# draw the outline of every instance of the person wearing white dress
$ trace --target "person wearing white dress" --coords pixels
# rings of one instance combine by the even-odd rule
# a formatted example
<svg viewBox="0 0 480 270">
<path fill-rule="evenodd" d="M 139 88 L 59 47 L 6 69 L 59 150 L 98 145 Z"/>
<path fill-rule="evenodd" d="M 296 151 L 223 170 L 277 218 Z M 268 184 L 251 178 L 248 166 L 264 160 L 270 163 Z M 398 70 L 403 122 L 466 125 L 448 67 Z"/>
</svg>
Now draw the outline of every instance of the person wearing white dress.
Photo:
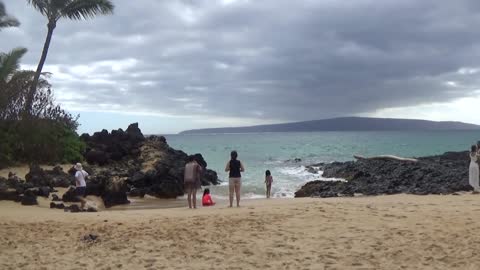
<svg viewBox="0 0 480 270">
<path fill-rule="evenodd" d="M 478 158 L 479 160 L 479 156 L 476 145 L 472 145 L 470 153 L 470 158 L 471 160 L 469 168 L 469 184 L 473 187 L 474 191 L 474 193 L 476 193 L 480 192 L 479 177 L 479 166 L 477 163 Z"/>
</svg>

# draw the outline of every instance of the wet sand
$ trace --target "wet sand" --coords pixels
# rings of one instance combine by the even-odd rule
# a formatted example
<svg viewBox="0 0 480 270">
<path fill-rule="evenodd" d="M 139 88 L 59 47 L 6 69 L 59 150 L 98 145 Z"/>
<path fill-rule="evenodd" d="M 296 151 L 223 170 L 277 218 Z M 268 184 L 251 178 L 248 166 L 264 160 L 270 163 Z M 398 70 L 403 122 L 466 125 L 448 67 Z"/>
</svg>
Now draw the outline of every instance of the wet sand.
<svg viewBox="0 0 480 270">
<path fill-rule="evenodd" d="M 226 204 L 192 210 L 184 208 L 150 209 L 123 211 L 104 211 L 96 213 L 71 213 L 34 206 L 21 206 L 12 202 L 0 201 L 0 269 L 345 269 L 480 269 L 480 262 L 477 258 L 480 247 L 480 195 L 463 194 L 459 196 L 423 196 L 403 195 L 351 198 L 244 200 L 242 208 L 227 208 Z M 88 234 L 98 235 L 98 241 L 84 241 L 83 237 Z"/>
</svg>

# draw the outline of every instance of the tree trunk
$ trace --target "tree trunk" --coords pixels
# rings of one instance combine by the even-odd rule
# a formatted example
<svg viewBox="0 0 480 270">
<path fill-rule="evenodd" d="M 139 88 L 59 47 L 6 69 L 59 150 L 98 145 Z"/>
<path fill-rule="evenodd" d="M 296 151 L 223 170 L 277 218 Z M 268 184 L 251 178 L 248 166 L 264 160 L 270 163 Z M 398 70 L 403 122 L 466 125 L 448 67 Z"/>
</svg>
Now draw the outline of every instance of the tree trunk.
<svg viewBox="0 0 480 270">
<path fill-rule="evenodd" d="M 53 32 L 56 26 L 56 21 L 51 21 L 47 24 L 48 30 L 47 35 L 40 60 L 36 70 L 34 78 L 27 96 L 25 107 L 25 111 L 24 112 L 27 117 L 31 115 L 33 107 L 34 98 L 36 93 L 37 87 L 42 71 L 48 52 Z"/>
</svg>

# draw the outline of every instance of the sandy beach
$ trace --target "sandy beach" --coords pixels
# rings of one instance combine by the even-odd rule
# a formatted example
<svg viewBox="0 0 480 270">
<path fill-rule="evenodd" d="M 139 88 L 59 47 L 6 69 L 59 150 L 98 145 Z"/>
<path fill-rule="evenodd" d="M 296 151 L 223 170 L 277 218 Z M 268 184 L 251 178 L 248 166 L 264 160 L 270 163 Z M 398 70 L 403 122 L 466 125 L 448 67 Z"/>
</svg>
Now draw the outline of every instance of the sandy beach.
<svg viewBox="0 0 480 270">
<path fill-rule="evenodd" d="M 0 269 L 7 269 L 350 269 L 480 269 L 480 260 L 476 259 L 480 244 L 480 196 L 468 194 L 457 196 L 421 196 L 403 195 L 351 198 L 245 200 L 242 207 L 230 209 L 223 205 L 193 210 L 182 208 L 114 211 L 104 211 L 96 213 L 66 213 L 37 206 L 22 206 L 12 202 L 0 201 Z M 84 235 L 93 234 L 98 236 L 97 241 L 84 241 Z"/>
</svg>

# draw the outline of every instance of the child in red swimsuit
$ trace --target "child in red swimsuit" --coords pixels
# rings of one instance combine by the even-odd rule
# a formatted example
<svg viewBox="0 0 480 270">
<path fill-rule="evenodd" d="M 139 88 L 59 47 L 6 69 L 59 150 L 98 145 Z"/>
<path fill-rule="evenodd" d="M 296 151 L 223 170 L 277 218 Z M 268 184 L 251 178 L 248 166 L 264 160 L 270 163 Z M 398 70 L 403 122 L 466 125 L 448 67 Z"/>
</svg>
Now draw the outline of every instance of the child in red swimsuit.
<svg viewBox="0 0 480 270">
<path fill-rule="evenodd" d="M 211 206 L 215 205 L 215 201 L 214 203 L 210 195 L 210 191 L 207 187 L 204 191 L 204 192 L 202 200 L 202 205 L 205 206 Z"/>
</svg>

